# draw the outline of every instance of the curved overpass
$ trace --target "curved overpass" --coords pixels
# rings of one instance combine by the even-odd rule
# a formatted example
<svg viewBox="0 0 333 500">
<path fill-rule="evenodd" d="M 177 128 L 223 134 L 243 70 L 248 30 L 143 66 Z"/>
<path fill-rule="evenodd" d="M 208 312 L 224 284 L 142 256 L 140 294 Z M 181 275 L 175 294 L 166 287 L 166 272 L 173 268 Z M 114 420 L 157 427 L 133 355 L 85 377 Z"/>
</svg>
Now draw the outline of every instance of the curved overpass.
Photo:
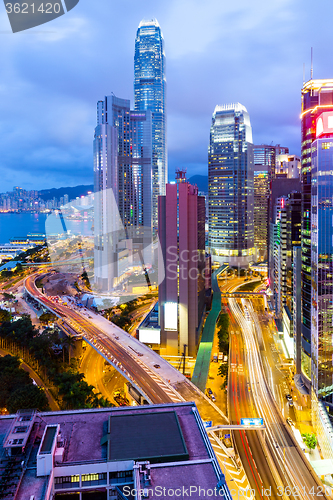
<svg viewBox="0 0 333 500">
<path fill-rule="evenodd" d="M 108 335 L 100 330 L 80 314 L 69 308 L 53 302 L 40 292 L 35 283 L 37 275 L 32 275 L 25 280 L 25 288 L 28 294 L 48 309 L 64 320 L 71 328 L 83 337 L 90 345 L 99 350 L 102 356 L 106 359 L 117 369 L 122 372 L 123 376 L 129 380 L 149 402 L 154 404 L 163 403 L 169 403 L 182 400 L 181 397 L 176 398 L 176 392 L 173 398 L 168 386 L 162 379 L 157 382 L 155 373 L 147 367 L 133 356 L 122 346 Z M 167 394 L 166 389 L 169 389 Z"/>
</svg>

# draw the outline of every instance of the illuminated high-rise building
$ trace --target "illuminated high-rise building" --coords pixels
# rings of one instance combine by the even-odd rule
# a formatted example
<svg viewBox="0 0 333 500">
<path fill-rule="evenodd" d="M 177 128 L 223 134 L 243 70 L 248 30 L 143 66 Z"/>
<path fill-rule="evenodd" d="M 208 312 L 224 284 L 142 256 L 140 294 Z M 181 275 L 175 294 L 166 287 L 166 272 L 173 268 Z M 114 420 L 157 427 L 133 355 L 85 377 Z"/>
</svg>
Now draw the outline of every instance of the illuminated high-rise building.
<svg viewBox="0 0 333 500">
<path fill-rule="evenodd" d="M 184 349 L 184 345 L 189 356 L 196 356 L 197 347 L 199 338 L 199 326 L 201 322 L 205 306 L 205 198 L 198 195 L 198 188 L 188 183 L 185 176 L 185 171 L 177 171 L 177 184 L 166 184 L 166 196 L 159 196 L 158 225 L 158 232 L 164 263 L 163 273 L 164 277 L 159 286 L 159 313 L 161 329 L 161 354 L 180 355 Z"/>
<path fill-rule="evenodd" d="M 263 144 L 259 145 L 253 145 L 254 165 L 254 171 L 265 171 L 268 173 L 269 181 L 273 180 L 275 177 L 275 172 L 277 160 L 278 155 L 287 154 L 289 153 L 289 148 L 278 145 L 272 145 Z"/>
<path fill-rule="evenodd" d="M 313 330 L 311 308 L 313 289 L 311 261 L 313 228 L 312 219 L 316 214 L 312 212 L 312 202 L 314 212 L 319 209 L 311 198 L 313 161 L 316 161 L 316 180 L 320 179 L 319 175 L 323 172 L 323 180 L 329 192 L 332 181 L 326 171 L 326 167 L 321 161 L 329 161 L 329 154 L 322 155 L 318 148 L 319 144 L 316 139 L 317 129 L 317 122 L 322 113 L 333 111 L 333 79 L 317 79 L 306 82 L 302 89 L 302 104 L 301 127 L 302 146 L 301 153 L 302 166 L 301 170 L 302 182 L 302 274 L 301 279 L 302 283 L 301 318 L 301 336 L 302 356 L 301 365 L 305 383 L 309 386 L 312 378 L 316 387 L 320 388 L 319 373 L 311 375 L 311 367 L 316 373 L 319 368 L 315 361 L 311 363 L 312 342 L 315 342 L 313 349 L 314 354 L 313 359 L 317 359 L 323 347 L 320 338 L 321 327 L 317 322 L 317 334 Z M 316 253 L 315 261 L 319 260 L 317 269 L 324 269 L 319 272 L 324 273 L 325 263 L 319 262 L 322 258 L 319 247 L 312 250 Z M 321 214 L 328 213 L 330 208 L 322 204 L 322 198 L 320 203 Z M 317 301 L 318 321 L 322 318 L 319 306 L 324 304 Z M 318 244 L 322 240 L 322 234 L 318 233 Z M 323 226 L 318 225 L 318 231 L 324 231 Z M 324 253 L 328 259 L 327 265 L 329 266 L 329 253 Z M 333 129 L 325 128 L 326 132 L 331 133 Z M 324 125 L 328 128 L 328 123 L 321 121 Z M 321 220 L 317 214 L 318 219 L 316 225 Z M 327 288 L 321 285 L 322 291 Z M 312 147 L 316 149 L 312 155 Z M 322 243 L 321 248 L 326 252 Z M 331 230 L 328 226 L 327 231 Z"/>
<path fill-rule="evenodd" d="M 95 239 L 95 283 L 101 291 L 109 291 L 119 284 L 126 269 L 127 256 L 133 250 L 137 228 L 145 228 L 145 237 L 140 233 L 137 239 L 142 241 L 151 239 L 152 229 L 152 183 L 151 178 L 152 167 L 151 160 L 152 154 L 151 111 L 134 112 L 130 110 L 130 101 L 113 96 L 106 96 L 104 101 L 99 101 L 97 105 L 97 126 L 95 130 L 94 145 L 94 185 L 95 195 L 94 199 L 95 211 L 94 223 Z"/>
<path fill-rule="evenodd" d="M 147 110 L 151 111 L 152 115 L 152 205 L 153 223 L 154 229 L 157 229 L 158 215 L 158 195 L 165 195 L 165 188 L 168 176 L 167 169 L 166 128 L 166 86 L 164 40 L 158 21 L 154 19 L 148 21 L 144 20 L 140 23 L 137 31 L 135 43 L 134 70 L 134 105 L 135 111 L 141 112 Z"/>
<path fill-rule="evenodd" d="M 208 163 L 209 199 L 209 236 L 208 243 L 213 262 L 227 262 L 232 265 L 248 265 L 254 258 L 254 202 L 253 185 L 254 181 L 252 131 L 249 114 L 243 105 L 237 103 L 228 105 L 216 106 L 213 114 L 210 132 L 209 158 Z"/>
<path fill-rule="evenodd" d="M 256 252 L 256 256 L 257 260 L 267 260 L 267 241 L 268 219 L 269 186 L 268 177 L 268 173 L 264 171 L 255 171 L 254 174 L 254 244 Z"/>
<path fill-rule="evenodd" d="M 333 182 L 332 178 L 333 166 L 333 108 L 328 112 L 325 107 L 318 116 L 316 122 L 316 137 L 311 146 L 311 281 L 312 285 L 311 294 L 311 382 L 312 388 L 318 398 L 325 398 L 328 402 L 333 403 Z"/>
</svg>

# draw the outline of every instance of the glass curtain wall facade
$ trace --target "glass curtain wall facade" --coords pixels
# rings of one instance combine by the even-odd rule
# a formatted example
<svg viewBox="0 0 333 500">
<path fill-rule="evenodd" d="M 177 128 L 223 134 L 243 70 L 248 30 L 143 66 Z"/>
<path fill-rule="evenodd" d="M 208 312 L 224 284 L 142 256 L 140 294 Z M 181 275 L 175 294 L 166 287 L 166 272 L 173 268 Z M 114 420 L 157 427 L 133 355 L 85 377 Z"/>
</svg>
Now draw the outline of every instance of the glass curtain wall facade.
<svg viewBox="0 0 333 500">
<path fill-rule="evenodd" d="M 269 177 L 269 182 L 275 178 L 275 172 L 276 166 L 277 156 L 283 154 L 289 154 L 289 148 L 278 145 L 269 145 L 264 144 L 260 145 L 253 145 L 254 157 L 254 167 L 255 171 L 263 170 L 267 172 Z"/>
<path fill-rule="evenodd" d="M 333 327 L 332 323 L 333 315 L 333 134 L 330 138 L 323 138 L 315 140 L 312 144 L 311 167 L 312 178 L 311 183 L 311 270 L 312 285 L 311 298 L 311 379 L 312 387 L 318 398 L 326 397 L 327 401 L 333 403 Z M 333 111 L 331 115 L 333 132 Z"/>
<path fill-rule="evenodd" d="M 249 114 L 243 105 L 237 103 L 228 105 L 216 106 L 213 114 L 210 135 L 208 166 L 209 198 L 209 237 L 208 242 L 213 261 L 226 262 L 232 265 L 247 265 L 254 257 L 254 184 L 252 132 Z"/>
<path fill-rule="evenodd" d="M 316 121 L 319 115 L 324 111 L 333 110 L 333 79 L 327 79 L 319 80 L 317 79 L 308 81 L 303 85 L 302 92 L 301 139 L 302 137 L 301 152 L 301 159 L 302 165 L 301 169 L 302 185 L 302 302 L 302 313 L 301 317 L 302 321 L 302 371 L 311 381 L 311 292 L 312 288 L 311 279 L 311 194 L 312 164 L 311 155 L 313 142 L 316 138 Z"/>
<path fill-rule="evenodd" d="M 156 231 L 158 220 L 158 195 L 165 195 L 165 188 L 168 174 L 167 169 L 166 128 L 166 86 L 164 41 L 159 23 L 155 19 L 148 21 L 142 20 L 137 31 L 135 43 L 134 70 L 134 107 L 137 112 L 148 110 L 152 112 L 152 184 L 153 188 L 152 199 L 153 226 Z"/>
<path fill-rule="evenodd" d="M 135 228 L 142 227 L 145 234 L 140 234 L 141 241 L 148 241 L 152 234 L 152 128 L 151 111 L 135 112 L 130 110 L 130 101 L 112 96 L 106 96 L 104 101 L 99 101 L 97 105 L 97 126 L 95 130 L 94 145 L 94 184 L 95 196 L 94 207 L 95 219 L 94 223 L 95 241 L 95 282 L 100 290 L 107 291 L 116 286 L 125 270 L 121 268 L 121 262 L 125 263 L 128 252 L 129 242 L 120 244 L 121 240 L 131 240 L 133 245 L 135 241 Z"/>
<path fill-rule="evenodd" d="M 254 173 L 254 244 L 256 252 L 256 257 L 258 261 L 263 261 L 267 259 L 267 242 L 268 220 L 268 203 L 269 191 L 268 172 L 256 171 Z"/>
</svg>

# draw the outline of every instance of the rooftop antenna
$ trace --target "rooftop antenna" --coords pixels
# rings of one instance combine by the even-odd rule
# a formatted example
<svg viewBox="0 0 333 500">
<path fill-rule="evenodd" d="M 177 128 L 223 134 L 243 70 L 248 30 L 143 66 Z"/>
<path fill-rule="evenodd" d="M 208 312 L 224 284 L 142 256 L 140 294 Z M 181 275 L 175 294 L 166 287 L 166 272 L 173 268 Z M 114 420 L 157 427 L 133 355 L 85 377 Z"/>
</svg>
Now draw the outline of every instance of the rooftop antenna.
<svg viewBox="0 0 333 500">
<path fill-rule="evenodd" d="M 311 88 L 311 95 L 310 93 L 311 97 L 313 95 L 312 92 L 313 92 L 312 87 L 313 71 L 313 47 L 311 47 L 311 68 L 310 72 Z"/>
<path fill-rule="evenodd" d="M 305 83 L 305 63 L 303 63 L 303 87 Z"/>
<path fill-rule="evenodd" d="M 310 78 L 312 81 L 313 77 L 313 47 L 311 47 L 311 67 Z"/>
</svg>

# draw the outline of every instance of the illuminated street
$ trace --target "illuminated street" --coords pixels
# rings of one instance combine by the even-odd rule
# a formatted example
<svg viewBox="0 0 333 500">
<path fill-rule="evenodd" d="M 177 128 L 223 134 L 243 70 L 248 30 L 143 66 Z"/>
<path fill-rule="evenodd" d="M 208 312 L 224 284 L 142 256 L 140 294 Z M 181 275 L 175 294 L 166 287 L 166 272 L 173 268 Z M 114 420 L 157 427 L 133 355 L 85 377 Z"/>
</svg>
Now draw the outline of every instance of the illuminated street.
<svg viewBox="0 0 333 500">
<path fill-rule="evenodd" d="M 272 486 L 271 498 L 281 498 L 281 492 L 285 491 L 290 498 L 300 497 L 306 499 L 312 498 L 311 492 L 320 490 L 321 483 L 317 479 L 312 469 L 308 464 L 280 411 L 267 384 L 258 342 L 261 335 L 261 326 L 249 302 L 247 309 L 250 315 L 250 320 L 245 319 L 241 301 L 233 298 L 228 300 L 231 313 L 237 322 L 233 324 L 233 332 L 231 336 L 231 358 L 229 386 L 229 407 L 231 411 L 231 420 L 235 423 L 239 423 L 241 417 L 258 416 L 262 417 L 266 426 L 265 441 L 254 435 L 255 431 L 251 432 L 234 432 L 238 451 L 252 486 L 263 499 L 262 490 Z"/>
</svg>

